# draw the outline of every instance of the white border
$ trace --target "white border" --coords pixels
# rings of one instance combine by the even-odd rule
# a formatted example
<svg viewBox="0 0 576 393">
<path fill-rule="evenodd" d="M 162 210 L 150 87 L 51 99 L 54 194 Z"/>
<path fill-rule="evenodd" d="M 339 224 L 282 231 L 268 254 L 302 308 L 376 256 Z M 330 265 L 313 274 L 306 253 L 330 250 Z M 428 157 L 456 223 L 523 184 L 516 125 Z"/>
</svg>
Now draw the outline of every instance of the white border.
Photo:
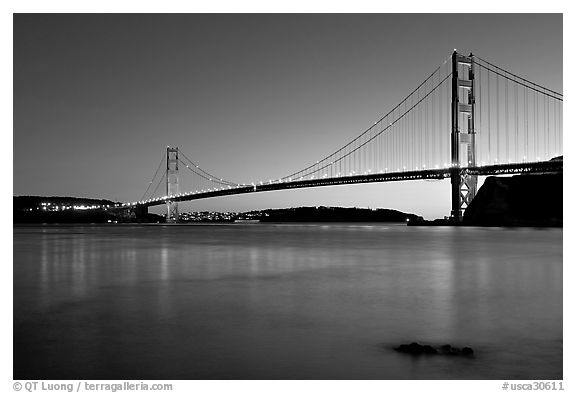
<svg viewBox="0 0 576 393">
<path fill-rule="evenodd" d="M 435 2 L 421 0 L 391 4 L 381 1 L 306 1 L 300 0 L 283 3 L 258 1 L 223 1 L 201 2 L 179 1 L 115 1 L 109 0 L 93 1 L 63 0 L 49 1 L 10 1 L 2 3 L 1 25 L 3 53 L 8 54 L 2 63 L 2 86 L 3 100 L 1 108 L 4 125 L 3 140 L 6 152 L 1 156 L 3 168 L 9 168 L 8 175 L 10 187 L 12 189 L 13 164 L 12 113 L 12 12 L 52 13 L 57 12 L 120 12 L 124 13 L 177 12 L 223 12 L 232 13 L 295 12 L 303 13 L 308 12 L 322 13 L 327 12 L 507 12 L 564 12 L 564 89 L 568 110 L 563 113 L 574 113 L 570 92 L 574 89 L 573 65 L 573 42 L 570 38 L 576 36 L 574 27 L 576 23 L 569 1 L 528 2 L 524 1 L 490 1 L 475 2 L 473 8 L 464 2 L 449 1 Z M 446 392 L 480 392 L 501 391 L 502 381 L 487 381 L 258 381 L 164 381 L 174 383 L 174 391 L 213 390 L 244 392 L 293 392 L 297 390 L 320 390 L 343 391 L 360 390 L 368 392 L 383 392 L 385 388 L 393 391 L 441 389 Z M 6 256 L 2 262 L 1 273 L 4 281 L 2 286 L 3 314 L 8 316 L 2 325 L 4 348 L 2 359 L 2 382 L 6 384 L 2 391 L 13 391 L 12 368 L 12 232 L 12 195 L 4 191 L 3 201 L 10 216 L 2 225 L 2 235 Z M 564 386 L 569 389 L 571 376 L 568 371 L 573 364 L 571 357 L 574 341 L 570 336 L 574 330 L 573 314 L 569 301 L 574 293 L 572 285 L 574 256 L 571 241 L 574 237 L 573 228 L 574 206 L 568 202 L 565 207 L 564 278 Z M 571 123 L 565 123 L 564 151 L 572 152 L 574 138 L 571 132 Z M 569 176 L 565 176 L 564 200 L 570 202 L 574 185 Z M 573 163 L 569 152 L 565 160 L 566 173 L 573 174 Z"/>
</svg>

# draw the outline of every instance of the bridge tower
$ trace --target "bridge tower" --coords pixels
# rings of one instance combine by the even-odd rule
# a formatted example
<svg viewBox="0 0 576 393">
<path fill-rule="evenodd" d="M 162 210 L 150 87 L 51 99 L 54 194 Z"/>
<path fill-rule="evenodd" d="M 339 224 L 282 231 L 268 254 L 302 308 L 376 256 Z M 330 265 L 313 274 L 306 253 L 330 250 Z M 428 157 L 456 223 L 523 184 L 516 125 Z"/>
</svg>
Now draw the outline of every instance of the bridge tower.
<svg viewBox="0 0 576 393">
<path fill-rule="evenodd" d="M 476 195 L 477 183 L 477 175 L 468 174 L 465 168 L 471 166 L 476 166 L 476 151 L 475 108 L 475 99 L 474 90 L 475 86 L 474 69 L 474 59 L 472 53 L 468 56 L 461 55 L 455 50 L 452 56 L 452 90 L 451 113 L 452 124 L 451 131 L 451 173 L 452 201 L 451 218 L 458 222 L 462 220 L 464 211 Z M 459 74 L 459 67 L 468 70 Z"/>
<path fill-rule="evenodd" d="M 167 145 L 166 154 L 166 195 L 169 197 L 179 194 L 179 177 L 178 166 L 179 156 L 178 147 L 172 148 Z M 169 200 L 166 202 L 167 210 L 166 222 L 177 222 L 178 218 L 178 202 Z"/>
</svg>

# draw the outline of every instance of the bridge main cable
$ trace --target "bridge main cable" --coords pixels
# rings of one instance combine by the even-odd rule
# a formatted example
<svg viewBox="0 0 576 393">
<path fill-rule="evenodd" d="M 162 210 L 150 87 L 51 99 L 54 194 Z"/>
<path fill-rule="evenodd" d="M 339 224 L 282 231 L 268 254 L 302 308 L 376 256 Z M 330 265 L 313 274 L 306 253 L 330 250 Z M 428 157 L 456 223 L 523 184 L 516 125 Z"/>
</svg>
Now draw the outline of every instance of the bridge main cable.
<svg viewBox="0 0 576 393">
<path fill-rule="evenodd" d="M 344 159 L 351 155 L 386 131 L 399 121 L 409 113 L 415 108 L 448 79 L 452 74 L 450 73 L 443 79 L 429 92 L 421 98 L 407 110 L 395 120 L 379 132 L 364 142 L 335 161 L 339 161 Z M 319 171 L 326 168 L 335 162 L 332 162 L 316 169 L 315 172 Z M 324 161 L 324 159 L 320 161 Z"/>
<path fill-rule="evenodd" d="M 474 58 L 483 62 L 494 68 L 513 76 L 514 78 L 519 79 L 523 81 L 538 87 L 543 90 L 547 91 L 563 98 L 563 94 L 557 92 L 535 83 L 520 76 L 491 63 L 488 61 L 478 56 L 474 55 Z M 485 69 L 492 72 L 496 73 L 501 76 L 510 80 L 512 80 L 501 74 L 489 69 L 481 64 L 477 63 Z M 515 82 L 520 84 L 526 87 L 531 88 L 530 86 L 522 84 L 518 82 L 513 80 Z"/>
<path fill-rule="evenodd" d="M 140 199 L 141 201 L 144 200 L 147 194 L 154 182 L 160 170 L 160 169 L 165 161 L 165 155 L 163 154 L 162 158 L 151 181 L 150 181 L 146 190 Z M 152 195 L 154 195 L 156 191 L 156 190 L 151 194 Z M 156 189 L 158 188 L 157 186 Z"/>
<path fill-rule="evenodd" d="M 293 177 L 300 177 L 308 175 L 306 174 L 302 175 L 302 173 L 307 171 L 312 168 L 313 168 L 319 163 L 327 160 L 341 152 L 368 133 L 378 124 L 391 114 L 402 105 L 406 102 L 440 70 L 448 61 L 450 57 L 447 57 L 444 62 L 440 65 L 421 83 L 398 104 L 387 113 L 383 116 L 367 129 L 355 138 L 331 154 L 305 168 L 284 177 L 280 180 L 285 180 L 289 179 Z M 337 161 L 349 156 L 350 152 L 344 156 L 336 160 Z M 378 135 L 382 134 L 380 132 Z"/>
<path fill-rule="evenodd" d="M 223 185 L 236 186 L 241 185 L 238 183 L 232 182 L 213 175 L 203 169 L 198 165 L 191 160 L 181 149 L 179 152 L 189 163 L 183 162 L 185 161 L 180 160 L 185 166 L 188 169 L 206 180 Z M 190 166 L 188 165 L 192 165 L 192 169 Z"/>
</svg>

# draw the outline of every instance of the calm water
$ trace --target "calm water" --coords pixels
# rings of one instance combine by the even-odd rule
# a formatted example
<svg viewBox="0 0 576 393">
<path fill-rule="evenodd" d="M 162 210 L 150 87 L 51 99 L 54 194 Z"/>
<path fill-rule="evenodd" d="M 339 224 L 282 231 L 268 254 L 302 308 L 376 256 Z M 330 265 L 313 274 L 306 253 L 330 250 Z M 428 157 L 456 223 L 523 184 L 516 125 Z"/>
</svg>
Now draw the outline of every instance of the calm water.
<svg viewBox="0 0 576 393">
<path fill-rule="evenodd" d="M 386 225 L 300 225 L 236 224 L 173 226 L 14 226 L 14 379 L 481 379 L 562 379 L 562 230 L 413 227 Z M 414 341 L 436 345 L 470 346 L 476 351 L 473 358 L 434 356 L 412 357 L 392 351 L 393 346 Z"/>
</svg>

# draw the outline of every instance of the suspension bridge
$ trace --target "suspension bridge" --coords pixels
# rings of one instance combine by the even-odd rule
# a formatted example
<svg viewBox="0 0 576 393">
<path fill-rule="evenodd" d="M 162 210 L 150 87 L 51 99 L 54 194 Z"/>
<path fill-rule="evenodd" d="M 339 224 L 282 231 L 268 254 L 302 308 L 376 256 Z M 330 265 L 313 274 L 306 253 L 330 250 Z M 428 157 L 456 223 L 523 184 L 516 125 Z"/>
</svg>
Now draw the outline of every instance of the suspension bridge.
<svg viewBox="0 0 576 393">
<path fill-rule="evenodd" d="M 563 95 L 513 73 L 473 54 L 463 55 L 455 51 L 399 103 L 356 137 L 337 150 L 297 171 L 275 179 L 246 183 L 234 182 L 212 174 L 193 161 L 179 148 L 169 146 L 145 192 L 139 200 L 122 204 L 121 208 L 144 212 L 151 206 L 166 205 L 168 222 L 178 220 L 178 202 L 230 195 L 288 189 L 362 183 L 433 179 L 451 179 L 451 219 L 460 221 L 466 208 L 476 195 L 478 176 L 526 173 L 562 172 L 563 139 L 562 135 Z M 186 191 L 181 190 L 181 176 L 187 173 L 191 179 Z"/>
</svg>

